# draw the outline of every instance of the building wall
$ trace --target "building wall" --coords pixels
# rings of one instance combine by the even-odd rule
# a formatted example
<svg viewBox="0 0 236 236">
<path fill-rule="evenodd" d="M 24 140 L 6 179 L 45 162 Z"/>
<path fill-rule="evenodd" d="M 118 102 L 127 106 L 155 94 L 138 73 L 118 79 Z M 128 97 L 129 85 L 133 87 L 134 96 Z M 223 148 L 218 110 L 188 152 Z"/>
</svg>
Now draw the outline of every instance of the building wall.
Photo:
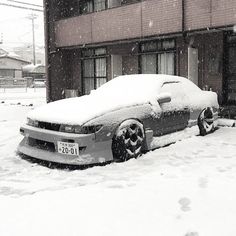
<svg viewBox="0 0 236 236">
<path fill-rule="evenodd" d="M 142 8 L 142 14 L 141 18 L 142 22 L 142 30 L 141 35 L 142 37 L 155 35 L 160 34 L 167 34 L 171 33 L 180 32 L 182 31 L 182 1 L 180 0 L 151 0 L 147 1 L 143 1 L 141 4 Z"/>
<path fill-rule="evenodd" d="M 138 44 L 130 42 L 139 42 L 149 38 L 170 37 L 176 37 L 176 74 L 188 77 L 188 45 L 198 48 L 199 62 L 198 70 L 199 80 L 199 85 L 202 89 L 206 85 L 214 91 L 218 93 L 221 102 L 223 74 L 223 68 L 219 66 L 223 61 L 223 32 L 219 30 L 227 27 L 231 27 L 236 24 L 236 0 L 178 0 L 148 0 L 133 4 L 89 14 L 62 19 L 60 19 L 60 9 L 57 8 L 58 0 L 43 0 L 46 7 L 45 13 L 46 35 L 46 59 L 48 83 L 48 101 L 55 100 L 63 97 L 63 88 L 80 89 L 80 95 L 82 86 L 81 77 L 80 48 L 86 46 L 107 46 L 108 55 L 115 54 L 122 55 L 122 74 L 138 73 L 139 69 L 138 54 Z M 213 73 L 208 62 L 212 63 L 212 58 L 217 58 L 220 62 L 218 69 Z M 109 55 L 107 67 L 108 79 L 111 79 L 111 59 Z M 184 14 L 181 9 L 185 9 Z"/>
<path fill-rule="evenodd" d="M 131 74 L 138 73 L 138 55 L 137 57 L 138 51 L 138 44 L 136 43 L 128 43 L 126 44 L 121 44 L 110 46 L 108 46 L 108 55 L 116 54 L 117 55 L 121 55 L 122 57 L 122 73 L 123 75 L 127 74 Z M 110 64 L 111 64 L 110 58 L 109 57 L 108 64 L 108 80 L 112 79 L 111 78 Z"/>
<path fill-rule="evenodd" d="M 50 87 L 51 87 L 49 101 L 52 101 L 64 98 L 65 96 L 65 89 L 69 89 L 72 87 L 73 81 L 71 63 L 67 63 L 71 61 L 71 53 L 66 50 L 56 50 L 58 51 L 51 55 L 50 60 L 50 65 L 53 69 L 53 73 L 50 76 Z"/>
</svg>

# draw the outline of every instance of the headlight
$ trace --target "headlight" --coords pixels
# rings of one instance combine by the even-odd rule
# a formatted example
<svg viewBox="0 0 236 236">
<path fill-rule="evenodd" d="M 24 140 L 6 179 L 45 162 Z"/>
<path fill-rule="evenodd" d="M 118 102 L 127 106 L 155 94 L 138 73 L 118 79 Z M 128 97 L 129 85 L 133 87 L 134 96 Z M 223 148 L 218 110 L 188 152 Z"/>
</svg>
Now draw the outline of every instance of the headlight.
<svg viewBox="0 0 236 236">
<path fill-rule="evenodd" d="M 38 121 L 28 118 L 27 119 L 27 125 L 35 127 L 38 127 Z"/>
<path fill-rule="evenodd" d="M 73 133 L 74 131 L 74 126 L 68 125 L 62 125 L 61 127 L 62 129 L 61 130 L 62 132 Z"/>
<path fill-rule="evenodd" d="M 75 133 L 82 134 L 89 134 L 98 132 L 102 127 L 102 125 L 96 125 L 92 126 L 75 126 Z"/>
<path fill-rule="evenodd" d="M 84 134 L 89 134 L 98 132 L 102 127 L 102 125 L 88 126 L 78 126 L 74 125 L 76 126 L 70 125 L 61 125 L 60 127 L 60 131 L 63 132 L 69 133 Z"/>
</svg>

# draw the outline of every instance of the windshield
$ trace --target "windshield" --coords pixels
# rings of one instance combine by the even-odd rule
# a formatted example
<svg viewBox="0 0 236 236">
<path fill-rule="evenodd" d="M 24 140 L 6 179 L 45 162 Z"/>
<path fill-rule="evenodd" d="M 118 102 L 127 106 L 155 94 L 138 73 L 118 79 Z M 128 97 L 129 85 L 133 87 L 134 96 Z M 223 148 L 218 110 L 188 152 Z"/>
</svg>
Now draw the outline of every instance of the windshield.
<svg viewBox="0 0 236 236">
<path fill-rule="evenodd" d="M 103 85 L 92 93 L 92 95 L 94 94 L 107 97 L 108 96 L 111 98 L 118 98 L 122 99 L 123 98 L 127 98 L 131 99 L 135 101 L 141 101 L 146 100 L 152 97 L 157 95 L 159 91 L 161 83 L 161 76 L 157 77 L 156 75 L 128 75 L 126 76 L 121 76 L 114 79 Z"/>
</svg>

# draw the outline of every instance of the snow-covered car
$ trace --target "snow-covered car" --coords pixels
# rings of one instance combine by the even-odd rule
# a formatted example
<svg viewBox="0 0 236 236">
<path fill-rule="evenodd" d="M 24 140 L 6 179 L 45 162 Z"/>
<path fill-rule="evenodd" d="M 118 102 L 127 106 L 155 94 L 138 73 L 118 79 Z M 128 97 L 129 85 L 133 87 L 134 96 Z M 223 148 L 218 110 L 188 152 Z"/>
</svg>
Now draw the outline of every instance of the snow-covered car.
<svg viewBox="0 0 236 236">
<path fill-rule="evenodd" d="M 164 75 L 129 75 L 118 77 L 108 82 L 96 90 L 92 91 L 89 95 L 73 98 L 65 99 L 50 103 L 34 110 L 28 115 L 27 123 L 20 128 L 20 133 L 25 136 L 18 147 L 19 153 L 38 159 L 51 162 L 75 165 L 97 164 L 112 161 L 123 161 L 140 156 L 143 152 L 154 149 L 172 142 L 174 137 L 182 132 L 180 139 L 189 132 L 202 135 L 206 135 L 215 129 L 219 107 L 216 93 L 209 91 L 204 91 L 199 88 L 189 80 L 183 77 Z"/>
</svg>

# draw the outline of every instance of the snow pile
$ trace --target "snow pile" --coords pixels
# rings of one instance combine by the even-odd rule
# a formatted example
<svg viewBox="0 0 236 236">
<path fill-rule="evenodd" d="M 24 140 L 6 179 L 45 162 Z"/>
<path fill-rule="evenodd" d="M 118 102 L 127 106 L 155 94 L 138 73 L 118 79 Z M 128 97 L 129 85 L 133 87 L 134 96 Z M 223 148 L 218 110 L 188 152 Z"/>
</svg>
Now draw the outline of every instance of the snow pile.
<svg viewBox="0 0 236 236">
<path fill-rule="evenodd" d="M 153 137 L 153 139 L 151 143 L 151 149 L 153 149 L 159 147 L 163 147 L 167 145 L 184 139 L 194 136 L 199 135 L 199 129 L 197 125 L 189 128 L 184 129 L 184 130 L 172 133 L 158 137 Z"/>
<path fill-rule="evenodd" d="M 236 120 L 230 119 L 218 118 L 217 122 L 218 126 L 222 126 L 235 127 L 236 125 Z"/>
<path fill-rule="evenodd" d="M 46 102 L 46 88 L 40 88 L 34 89 L 36 88 L 5 88 L 7 89 L 0 88 L 0 104 L 13 105 L 34 105 L 45 104 Z"/>
<path fill-rule="evenodd" d="M 73 171 L 50 169 L 23 160 L 16 155 L 15 151 L 21 137 L 18 132 L 21 122 L 26 118 L 26 112 L 32 108 L 20 106 L 7 106 L 0 104 L 0 195 L 0 235 L 7 236 L 50 236 L 54 235 L 63 236 L 73 235 L 92 236 L 118 236 L 125 235 L 132 236 L 155 235 L 176 236 L 236 236 L 236 230 L 235 224 L 236 210 L 235 200 L 236 196 L 236 128 L 222 127 L 213 133 L 204 137 L 196 136 L 183 140 L 164 148 L 149 152 L 137 159 L 133 159 L 124 163 L 115 163 L 105 166 Z M 35 102 L 32 98 L 31 102 Z"/>
</svg>

